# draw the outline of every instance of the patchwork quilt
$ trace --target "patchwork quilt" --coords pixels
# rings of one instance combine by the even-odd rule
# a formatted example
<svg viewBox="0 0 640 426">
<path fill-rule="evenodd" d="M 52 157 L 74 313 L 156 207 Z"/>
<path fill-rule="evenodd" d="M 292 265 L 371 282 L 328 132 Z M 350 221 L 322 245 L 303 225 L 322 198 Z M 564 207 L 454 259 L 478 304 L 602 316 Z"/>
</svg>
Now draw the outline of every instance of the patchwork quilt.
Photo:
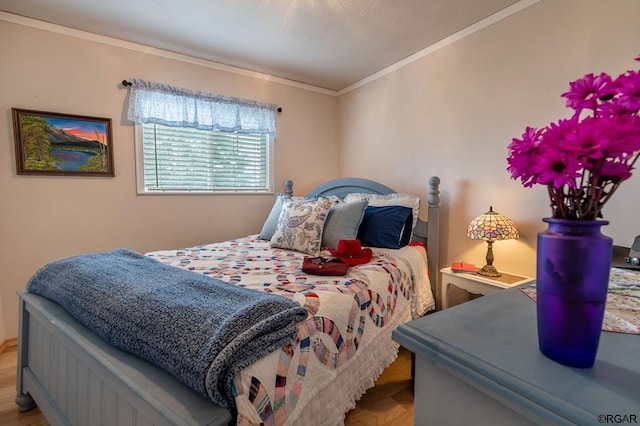
<svg viewBox="0 0 640 426">
<path fill-rule="evenodd" d="M 166 264 L 192 271 L 244 287 L 286 297 L 297 302 L 307 310 L 307 319 L 299 323 L 297 339 L 293 344 L 286 345 L 236 374 L 233 384 L 239 424 L 291 425 L 296 424 L 332 425 L 344 423 L 344 413 L 356 406 L 355 402 L 397 356 L 398 345 L 391 340 L 391 333 L 396 326 L 423 314 L 435 306 L 427 271 L 426 251 L 420 246 L 409 246 L 396 250 L 374 248 L 371 263 L 351 267 L 345 277 L 315 276 L 302 273 L 303 254 L 288 250 L 269 248 L 269 242 L 250 236 L 245 238 L 178 250 L 150 252 L 146 255 Z M 331 257 L 328 251 L 321 256 Z"/>
</svg>

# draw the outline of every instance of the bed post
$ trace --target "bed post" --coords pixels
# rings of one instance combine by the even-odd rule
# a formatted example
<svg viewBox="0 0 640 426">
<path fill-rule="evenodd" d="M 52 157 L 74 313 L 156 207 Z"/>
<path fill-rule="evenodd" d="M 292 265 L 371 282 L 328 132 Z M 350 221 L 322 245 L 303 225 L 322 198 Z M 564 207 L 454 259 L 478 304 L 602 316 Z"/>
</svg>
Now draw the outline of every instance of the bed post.
<svg viewBox="0 0 640 426">
<path fill-rule="evenodd" d="M 17 373 L 16 388 L 17 392 L 14 400 L 20 412 L 27 411 L 35 407 L 36 405 L 30 394 L 24 392 L 23 383 L 23 369 L 27 366 L 28 358 L 28 344 L 29 338 L 28 334 L 29 326 L 29 315 L 27 311 L 26 304 L 21 295 L 19 295 L 19 341 L 17 357 Z"/>
<path fill-rule="evenodd" d="M 285 194 L 288 197 L 292 197 L 293 195 L 293 181 L 291 180 L 287 180 L 284 182 Z"/>
<path fill-rule="evenodd" d="M 439 220 L 440 192 L 439 190 L 440 178 L 436 176 L 432 176 L 428 181 L 429 190 L 428 193 L 428 207 L 427 230 L 428 262 L 428 268 L 434 300 L 438 300 L 439 284 L 440 279 L 439 264 Z"/>
</svg>

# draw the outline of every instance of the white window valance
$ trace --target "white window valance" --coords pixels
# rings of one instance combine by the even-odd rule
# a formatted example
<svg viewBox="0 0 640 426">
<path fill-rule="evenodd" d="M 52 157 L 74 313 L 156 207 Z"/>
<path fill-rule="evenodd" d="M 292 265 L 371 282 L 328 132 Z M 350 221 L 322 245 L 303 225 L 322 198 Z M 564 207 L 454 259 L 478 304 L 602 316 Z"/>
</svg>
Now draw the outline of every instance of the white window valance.
<svg viewBox="0 0 640 426">
<path fill-rule="evenodd" d="M 137 123 L 152 123 L 175 127 L 187 127 L 202 130 L 214 130 L 250 134 L 267 134 L 275 137 L 276 129 L 276 105 L 261 103 L 249 100 L 200 92 L 195 92 L 187 89 L 136 79 L 131 80 L 128 115 L 128 119 Z"/>
</svg>

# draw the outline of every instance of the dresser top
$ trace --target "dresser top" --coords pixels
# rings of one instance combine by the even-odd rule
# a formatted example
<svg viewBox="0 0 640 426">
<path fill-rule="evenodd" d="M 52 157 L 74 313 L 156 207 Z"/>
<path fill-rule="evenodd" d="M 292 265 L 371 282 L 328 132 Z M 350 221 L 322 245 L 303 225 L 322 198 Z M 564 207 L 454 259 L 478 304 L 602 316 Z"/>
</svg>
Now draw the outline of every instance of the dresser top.
<svg viewBox="0 0 640 426">
<path fill-rule="evenodd" d="M 394 340 L 418 355 L 531 418 L 561 423 L 568 421 L 580 424 L 598 423 L 598 415 L 634 415 L 640 420 L 640 335 L 602 332 L 596 363 L 591 369 L 570 368 L 552 361 L 540 353 L 538 348 L 535 303 L 518 288 L 514 288 L 484 297 L 424 317 L 398 327 L 393 334 Z"/>
</svg>

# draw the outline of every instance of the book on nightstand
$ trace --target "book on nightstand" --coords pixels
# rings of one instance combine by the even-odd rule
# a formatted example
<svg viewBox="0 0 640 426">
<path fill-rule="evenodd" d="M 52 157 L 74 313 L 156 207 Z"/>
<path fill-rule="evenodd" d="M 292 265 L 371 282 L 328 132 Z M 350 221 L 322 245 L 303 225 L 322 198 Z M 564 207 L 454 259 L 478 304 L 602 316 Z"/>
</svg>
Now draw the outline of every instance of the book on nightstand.
<svg viewBox="0 0 640 426">
<path fill-rule="evenodd" d="M 470 263 L 460 262 L 453 262 L 451 268 L 452 272 L 470 272 L 474 273 L 478 270 L 477 269 L 476 265 Z"/>
</svg>

